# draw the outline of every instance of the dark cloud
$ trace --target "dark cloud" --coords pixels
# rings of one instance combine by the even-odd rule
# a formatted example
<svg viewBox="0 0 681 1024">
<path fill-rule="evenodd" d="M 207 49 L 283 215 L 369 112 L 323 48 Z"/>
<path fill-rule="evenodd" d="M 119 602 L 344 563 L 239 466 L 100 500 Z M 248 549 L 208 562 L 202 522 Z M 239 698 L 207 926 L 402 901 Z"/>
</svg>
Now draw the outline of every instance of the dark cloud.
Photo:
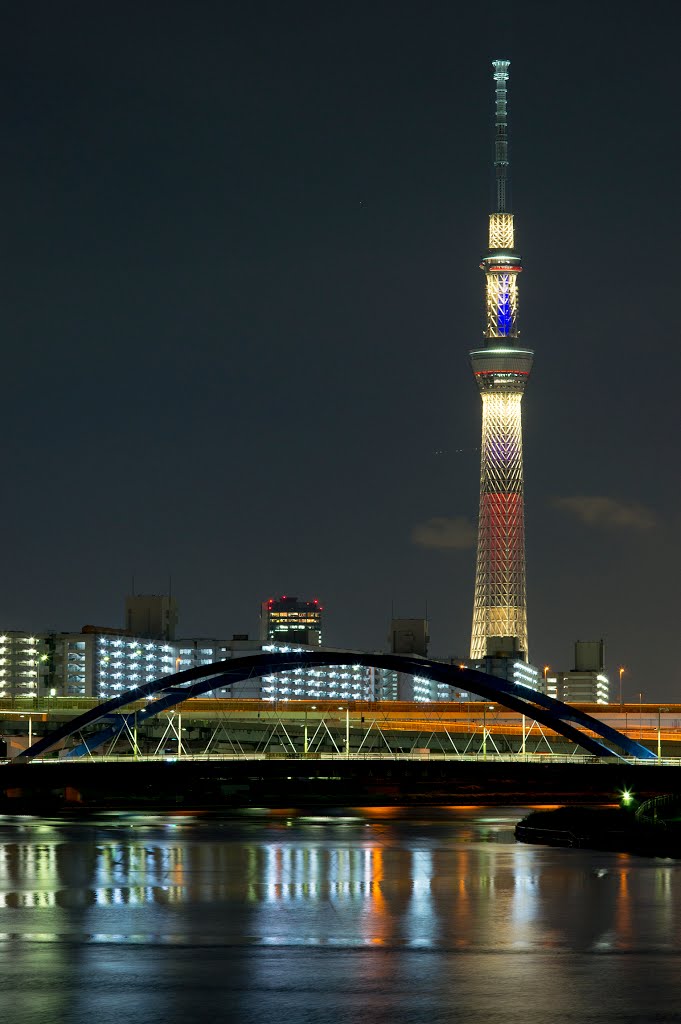
<svg viewBox="0 0 681 1024">
<path fill-rule="evenodd" d="M 455 549 L 463 550 L 473 547 L 476 542 L 476 532 L 474 527 L 466 517 L 433 517 L 417 525 L 413 528 L 411 537 L 414 544 L 423 547 L 442 550 Z"/>
<path fill-rule="evenodd" d="M 602 496 L 555 497 L 552 501 L 554 507 L 568 511 L 585 524 L 600 527 L 612 527 L 639 530 L 648 530 L 657 525 L 658 520 L 653 510 L 637 502 L 624 501 Z"/>
</svg>

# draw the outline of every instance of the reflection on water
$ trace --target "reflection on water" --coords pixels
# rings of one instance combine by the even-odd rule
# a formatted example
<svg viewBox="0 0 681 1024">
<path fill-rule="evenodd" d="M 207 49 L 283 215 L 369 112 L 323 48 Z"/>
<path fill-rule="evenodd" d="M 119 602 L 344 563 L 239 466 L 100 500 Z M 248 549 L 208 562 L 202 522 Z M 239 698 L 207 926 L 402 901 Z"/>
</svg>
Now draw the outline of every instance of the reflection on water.
<svg viewBox="0 0 681 1024">
<path fill-rule="evenodd" d="M 107 1020 L 101 987 L 115 986 L 117 1001 L 128 997 L 119 987 L 130 976 L 147 1001 L 148 1020 L 180 1021 L 181 1000 L 169 998 L 178 983 L 238 1000 L 242 1021 L 256 1005 L 266 1018 L 283 1000 L 308 1011 L 321 992 L 337 985 L 336 1001 L 353 1003 L 359 992 L 380 1013 L 406 984 L 410 1000 L 433 994 L 430 1015 L 452 1011 L 445 994 L 453 982 L 473 1000 L 469 1008 L 481 1021 L 494 1005 L 510 1019 L 534 1020 L 557 997 L 575 1000 L 574 977 L 596 1000 L 581 1007 L 581 1019 L 592 1020 L 595 1006 L 603 1008 L 602 973 L 605 954 L 614 989 L 607 997 L 609 1019 L 617 1019 L 623 991 L 635 1004 L 638 996 L 631 979 L 643 957 L 656 959 L 656 1000 L 664 999 L 668 957 L 671 1007 L 674 974 L 672 967 L 681 945 L 681 878 L 676 861 L 516 845 L 512 829 L 520 811 L 446 808 L 416 819 L 392 809 L 336 817 L 259 812 L 228 821 L 136 816 L 77 823 L 0 818 L 0 945 L 12 953 L 0 961 L 0 984 L 16 992 L 15 1021 L 40 1012 L 83 1021 L 97 1003 L 100 1019 Z M 461 973 L 466 958 L 484 957 L 487 985 Z M 535 987 L 532 1005 L 516 984 L 520 975 Z M 307 970 L 316 949 L 325 953 L 312 978 Z M 363 950 L 362 959 L 349 966 L 342 958 Z M 339 982 L 343 971 L 351 971 L 352 986 Z M 413 961 L 417 953 L 435 955 L 435 960 Z"/>
<path fill-rule="evenodd" d="M 581 947 L 630 949 L 646 935 L 665 946 L 678 942 L 679 899 L 678 870 L 674 861 L 637 859 L 624 855 L 548 849 L 515 844 L 511 830 L 517 811 L 494 817 L 454 809 L 430 822 L 362 817 L 272 816 L 255 824 L 246 820 L 215 823 L 150 819 L 82 825 L 49 824 L 23 819 L 20 827 L 6 819 L 0 825 L 0 910 L 33 912 L 13 919 L 14 926 L 30 921 L 33 935 L 48 910 L 57 935 L 74 925 L 73 913 L 61 918 L 58 911 L 83 911 L 77 920 L 94 935 L 100 910 L 180 907 L 205 924 L 211 920 L 216 905 L 239 906 L 238 917 L 249 922 L 248 941 L 299 943 L 405 943 L 418 946 L 519 948 L 577 942 Z M 646 919 L 635 921 L 636 903 L 646 906 Z M 231 928 L 230 921 L 221 921 L 216 938 Z M 333 928 L 323 926 L 327 913 L 335 914 Z M 283 920 L 276 910 L 285 908 L 288 914 Z"/>
</svg>

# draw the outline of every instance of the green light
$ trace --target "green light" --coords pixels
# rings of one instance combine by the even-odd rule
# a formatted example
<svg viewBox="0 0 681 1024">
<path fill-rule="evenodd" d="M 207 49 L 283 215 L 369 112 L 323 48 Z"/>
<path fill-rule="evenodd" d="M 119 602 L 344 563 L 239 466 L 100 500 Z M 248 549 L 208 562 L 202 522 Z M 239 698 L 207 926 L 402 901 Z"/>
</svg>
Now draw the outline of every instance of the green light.
<svg viewBox="0 0 681 1024">
<path fill-rule="evenodd" d="M 633 796 L 630 790 L 625 789 L 621 793 L 621 802 L 624 807 L 628 807 L 631 803 L 633 799 Z"/>
</svg>

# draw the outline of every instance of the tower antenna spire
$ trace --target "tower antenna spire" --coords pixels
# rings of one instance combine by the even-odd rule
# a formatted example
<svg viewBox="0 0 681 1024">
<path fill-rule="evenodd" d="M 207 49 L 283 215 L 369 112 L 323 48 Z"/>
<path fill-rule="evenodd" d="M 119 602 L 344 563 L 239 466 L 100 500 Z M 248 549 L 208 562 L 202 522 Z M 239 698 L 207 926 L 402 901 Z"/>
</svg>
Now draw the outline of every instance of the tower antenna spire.
<svg viewBox="0 0 681 1024">
<path fill-rule="evenodd" d="M 508 152 L 507 84 L 509 77 L 508 69 L 511 61 L 505 60 L 493 60 L 495 88 L 495 159 L 494 163 L 496 180 L 496 212 L 501 213 L 507 212 L 508 192 L 508 169 L 509 165 Z"/>
</svg>

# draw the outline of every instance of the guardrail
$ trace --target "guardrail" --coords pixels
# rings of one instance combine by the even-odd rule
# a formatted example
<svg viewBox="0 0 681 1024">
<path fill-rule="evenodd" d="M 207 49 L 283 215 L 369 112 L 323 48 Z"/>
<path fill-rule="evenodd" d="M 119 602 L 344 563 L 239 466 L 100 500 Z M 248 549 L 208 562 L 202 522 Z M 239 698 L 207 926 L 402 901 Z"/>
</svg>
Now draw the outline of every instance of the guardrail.
<svg viewBox="0 0 681 1024">
<path fill-rule="evenodd" d="M 663 817 L 659 818 L 659 812 L 675 806 L 681 810 L 681 797 L 677 794 L 666 794 L 653 797 L 642 802 L 636 810 L 635 815 L 636 819 L 642 823 L 659 827 L 666 828 L 668 823 Z"/>
<path fill-rule="evenodd" d="M 485 763 L 581 764 L 600 765 L 626 764 L 657 767 L 661 765 L 681 767 L 681 758 L 667 758 L 660 761 L 652 761 L 621 757 L 601 758 L 591 755 L 569 755 L 544 753 L 530 754 L 450 753 L 433 753 L 429 755 L 392 752 L 364 753 L 351 753 L 313 752 L 308 754 L 292 752 L 247 753 L 228 752 L 224 753 L 177 753 L 125 755 L 102 755 L 95 753 L 71 761 L 63 757 L 36 758 L 32 763 L 37 765 L 110 763 L 199 762 L 226 761 L 323 761 L 336 762 L 359 761 L 408 761 L 416 763 L 459 761 Z M 12 764 L 6 758 L 0 764 Z"/>
</svg>

